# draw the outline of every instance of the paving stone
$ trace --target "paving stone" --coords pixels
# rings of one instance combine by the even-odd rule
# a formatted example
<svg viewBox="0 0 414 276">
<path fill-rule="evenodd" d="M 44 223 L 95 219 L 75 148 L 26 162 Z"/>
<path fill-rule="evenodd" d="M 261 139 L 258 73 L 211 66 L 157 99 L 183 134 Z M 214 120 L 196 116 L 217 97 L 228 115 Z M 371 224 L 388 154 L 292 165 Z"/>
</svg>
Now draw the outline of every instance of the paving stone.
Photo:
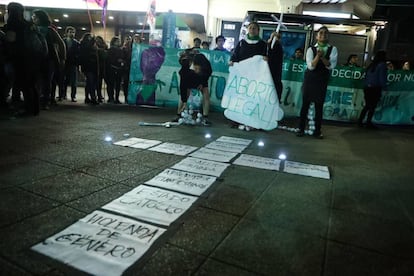
<svg viewBox="0 0 414 276">
<path fill-rule="evenodd" d="M 324 275 L 331 276 L 365 275 L 388 276 L 411 276 L 414 270 L 414 263 L 412 260 L 402 259 L 380 254 L 374 251 L 365 250 L 357 247 L 349 246 L 334 242 L 328 242 L 326 263 L 325 264 L 325 271 Z"/>
<path fill-rule="evenodd" d="M 169 243 L 181 248 L 204 255 L 209 255 L 220 243 L 232 229 L 238 221 L 238 217 L 233 216 L 216 211 L 204 208 L 196 208 L 196 209 L 189 211 L 185 214 L 185 218 L 175 232 L 174 236 L 168 240 Z"/>
<path fill-rule="evenodd" d="M 212 255 L 212 258 L 220 260 L 225 263 L 237 266 L 259 274 L 270 275 L 309 275 L 320 275 L 325 243 L 323 239 L 294 231 L 282 229 L 271 224 L 265 219 L 261 220 L 244 220 L 239 224 L 235 228 L 228 236 Z"/>
</svg>

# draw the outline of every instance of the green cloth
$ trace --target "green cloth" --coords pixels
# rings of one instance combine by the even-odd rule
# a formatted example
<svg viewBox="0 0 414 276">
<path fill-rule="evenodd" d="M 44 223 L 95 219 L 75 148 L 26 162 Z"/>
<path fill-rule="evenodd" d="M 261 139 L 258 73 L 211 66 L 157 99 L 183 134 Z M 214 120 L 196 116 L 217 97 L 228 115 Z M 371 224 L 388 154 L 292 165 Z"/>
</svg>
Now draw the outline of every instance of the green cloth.
<svg viewBox="0 0 414 276">
<path fill-rule="evenodd" d="M 260 36 L 256 35 L 258 36 L 251 36 L 248 34 L 247 33 L 247 38 L 250 40 L 260 40 L 261 39 Z"/>
</svg>

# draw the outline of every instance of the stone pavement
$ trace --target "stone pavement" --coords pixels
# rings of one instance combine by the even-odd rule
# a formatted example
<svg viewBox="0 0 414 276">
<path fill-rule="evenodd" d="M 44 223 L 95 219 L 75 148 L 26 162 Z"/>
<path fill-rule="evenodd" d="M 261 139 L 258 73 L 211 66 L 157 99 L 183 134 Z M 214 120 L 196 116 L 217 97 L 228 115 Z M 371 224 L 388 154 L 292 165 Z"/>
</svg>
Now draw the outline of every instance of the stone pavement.
<svg viewBox="0 0 414 276">
<path fill-rule="evenodd" d="M 57 233 L 93 211 L 136 187 L 182 159 L 184 157 L 111 145 L 103 140 L 106 134 L 112 135 L 116 141 L 123 139 L 123 134 L 128 133 L 133 137 L 152 139 L 201 147 L 223 135 L 254 140 L 244 153 L 276 159 L 280 152 L 286 152 L 288 160 L 328 166 L 331 174 L 330 180 L 231 165 L 201 198 L 161 236 L 145 255 L 126 271 L 125 275 L 380 275 L 414 275 L 414 130 L 406 127 L 382 127 L 376 131 L 361 129 L 349 124 L 327 123 L 323 125 L 324 141 L 308 137 L 297 138 L 293 133 L 279 130 L 246 132 L 231 128 L 222 114 L 212 113 L 210 117 L 213 124 L 210 128 L 183 126 L 167 128 L 137 126 L 138 121 L 165 122 L 174 116 L 175 110 L 114 105 L 87 106 L 81 103 L 66 102 L 35 117 L 13 118 L 4 113 L 0 115 L 0 218 L 0 275 L 83 275 L 79 271 L 33 251 L 30 247 Z M 296 118 L 286 120 L 288 125 L 296 126 Z M 212 133 L 211 141 L 203 137 L 206 131 Z M 264 148 L 257 145 L 259 140 L 265 141 Z"/>
</svg>

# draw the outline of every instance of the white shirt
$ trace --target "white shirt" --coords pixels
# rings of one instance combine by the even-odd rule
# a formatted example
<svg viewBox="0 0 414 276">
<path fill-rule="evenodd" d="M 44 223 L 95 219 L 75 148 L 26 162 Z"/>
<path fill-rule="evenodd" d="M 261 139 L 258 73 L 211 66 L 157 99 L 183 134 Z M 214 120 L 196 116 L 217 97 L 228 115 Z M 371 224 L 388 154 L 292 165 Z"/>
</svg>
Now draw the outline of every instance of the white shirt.
<svg viewBox="0 0 414 276">
<path fill-rule="evenodd" d="M 336 67 L 337 63 L 338 52 L 336 47 L 334 46 L 333 45 L 332 50 L 329 58 L 330 64 L 330 66 L 325 67 L 330 70 Z M 316 68 L 312 66 L 312 62 L 314 58 L 314 54 L 311 46 L 307 50 L 306 55 L 306 59 L 307 67 L 309 70 L 313 70 Z M 313 46 L 317 47 L 317 43 Z"/>
</svg>

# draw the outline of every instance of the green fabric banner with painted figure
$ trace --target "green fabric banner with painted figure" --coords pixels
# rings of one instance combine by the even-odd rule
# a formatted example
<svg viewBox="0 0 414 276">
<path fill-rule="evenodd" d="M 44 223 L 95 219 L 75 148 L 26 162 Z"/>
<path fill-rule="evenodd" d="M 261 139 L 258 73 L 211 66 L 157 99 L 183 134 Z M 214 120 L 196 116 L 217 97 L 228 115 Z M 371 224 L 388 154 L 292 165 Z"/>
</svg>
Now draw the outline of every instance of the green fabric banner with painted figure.
<svg viewBox="0 0 414 276">
<path fill-rule="evenodd" d="M 130 80 L 128 95 L 128 103 L 135 105 L 148 105 L 177 108 L 179 99 L 179 74 L 180 66 L 178 62 L 178 58 L 182 49 L 152 47 L 142 44 L 134 44 L 131 63 Z M 363 87 L 364 72 L 363 68 L 339 66 L 332 70 L 325 101 L 323 119 L 330 120 L 348 122 L 356 121 L 364 105 Z M 391 124 L 414 125 L 414 71 L 406 71 L 396 70 L 388 73 L 388 86 L 376 110 L 373 121 L 379 124 Z M 283 66 L 283 72 L 282 79 L 284 86 L 282 97 L 282 102 L 279 106 L 287 117 L 298 116 L 302 102 L 301 87 L 306 66 L 304 62 L 285 59 Z M 211 110 L 223 112 L 221 105 L 226 83 L 229 76 L 229 69 L 228 64 L 230 57 L 228 53 L 217 51 L 200 50 L 209 60 L 214 70 L 209 82 Z M 202 97 L 201 93 L 195 96 Z"/>
</svg>

